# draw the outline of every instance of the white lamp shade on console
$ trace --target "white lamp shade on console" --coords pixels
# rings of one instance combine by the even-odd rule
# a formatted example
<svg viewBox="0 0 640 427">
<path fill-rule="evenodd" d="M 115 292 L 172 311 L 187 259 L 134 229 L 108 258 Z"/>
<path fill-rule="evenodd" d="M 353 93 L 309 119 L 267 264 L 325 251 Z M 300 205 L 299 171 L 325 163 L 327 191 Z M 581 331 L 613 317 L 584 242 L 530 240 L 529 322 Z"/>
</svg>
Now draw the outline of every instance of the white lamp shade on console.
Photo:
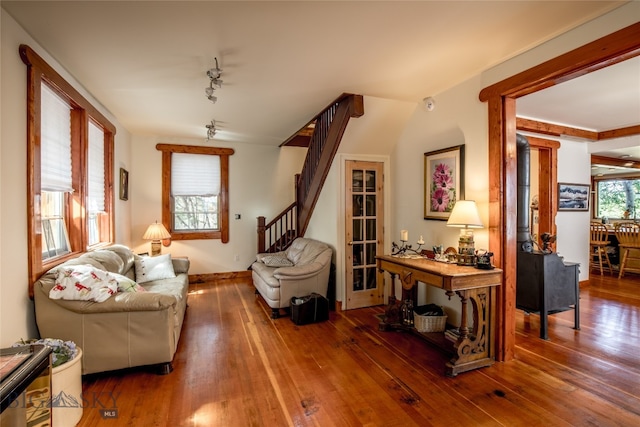
<svg viewBox="0 0 640 427">
<path fill-rule="evenodd" d="M 478 211 L 475 201 L 471 200 L 458 200 L 455 204 L 453 209 L 447 222 L 447 226 L 469 228 L 482 228 L 483 224 Z"/>
<path fill-rule="evenodd" d="M 458 250 L 457 260 L 459 265 L 474 265 L 475 261 L 475 249 L 472 228 L 482 228 L 483 224 L 478 211 L 475 201 L 469 200 L 460 200 L 456 202 L 447 223 L 447 226 L 456 227 L 461 227 Z"/>
<path fill-rule="evenodd" d="M 161 252 L 161 240 L 168 239 L 172 238 L 170 234 L 163 224 L 157 223 L 157 221 L 150 225 L 147 229 L 143 236 L 143 240 L 151 240 L 151 256 L 159 255 Z"/>
</svg>

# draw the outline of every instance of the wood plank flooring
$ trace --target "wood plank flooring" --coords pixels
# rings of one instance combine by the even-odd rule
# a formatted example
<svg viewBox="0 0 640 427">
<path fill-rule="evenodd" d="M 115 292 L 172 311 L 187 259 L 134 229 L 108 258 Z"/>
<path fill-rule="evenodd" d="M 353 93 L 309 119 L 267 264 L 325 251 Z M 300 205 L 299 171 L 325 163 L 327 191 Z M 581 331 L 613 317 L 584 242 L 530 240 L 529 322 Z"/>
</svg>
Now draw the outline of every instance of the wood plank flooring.
<svg viewBox="0 0 640 427">
<path fill-rule="evenodd" d="M 270 309 L 254 293 L 250 282 L 235 280 L 193 286 L 189 296 L 189 306 L 172 374 L 161 376 L 142 368 L 83 377 L 84 411 L 80 426 L 466 426 L 640 426 L 640 276 L 630 275 L 622 280 L 597 274 L 581 291 L 581 331 L 573 330 L 573 311 L 549 315 L 549 341 L 538 339 L 539 316 L 517 313 L 515 360 L 448 378 L 444 376 L 445 355 L 407 332 L 378 332 L 376 315 L 383 311 L 382 306 L 339 313 L 332 312 L 328 322 L 297 327 L 287 318 L 269 319 Z"/>
</svg>

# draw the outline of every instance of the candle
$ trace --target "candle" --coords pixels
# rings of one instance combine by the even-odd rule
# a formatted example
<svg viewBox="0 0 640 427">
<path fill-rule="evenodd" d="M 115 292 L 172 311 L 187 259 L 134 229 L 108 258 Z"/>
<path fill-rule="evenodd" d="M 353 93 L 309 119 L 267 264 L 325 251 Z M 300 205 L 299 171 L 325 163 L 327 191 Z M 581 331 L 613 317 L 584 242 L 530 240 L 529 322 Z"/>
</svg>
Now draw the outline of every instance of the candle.
<svg viewBox="0 0 640 427">
<path fill-rule="evenodd" d="M 425 243 L 423 239 L 423 237 L 421 234 L 420 237 L 418 241 L 417 242 L 418 245 L 423 245 Z"/>
<path fill-rule="evenodd" d="M 400 240 L 405 242 L 408 241 L 408 231 L 406 230 L 401 230 L 401 238 Z"/>
</svg>

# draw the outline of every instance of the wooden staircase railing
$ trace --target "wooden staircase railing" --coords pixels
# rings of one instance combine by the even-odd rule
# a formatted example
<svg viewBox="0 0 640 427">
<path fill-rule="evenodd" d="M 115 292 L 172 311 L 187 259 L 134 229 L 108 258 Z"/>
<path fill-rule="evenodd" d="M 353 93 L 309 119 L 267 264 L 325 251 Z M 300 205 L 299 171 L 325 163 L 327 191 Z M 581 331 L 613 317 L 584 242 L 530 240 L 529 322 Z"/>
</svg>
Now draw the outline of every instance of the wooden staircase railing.
<svg viewBox="0 0 640 427">
<path fill-rule="evenodd" d="M 258 253 L 272 253 L 285 250 L 297 236 L 297 209 L 295 201 L 289 206 L 266 225 L 264 216 L 258 217 Z"/>
<path fill-rule="evenodd" d="M 351 94 L 343 94 L 333 102 L 291 137 L 280 146 L 292 145 L 304 147 L 308 140 L 308 149 L 302 171 L 296 178 L 296 201 L 273 220 L 266 225 L 264 217 L 258 217 L 258 253 L 282 251 L 298 236 L 304 236 L 314 209 L 345 130 L 350 117 L 361 117 L 364 113 L 363 96 Z M 314 130 L 309 137 L 309 129 Z M 290 220 L 293 215 L 296 221 Z"/>
</svg>

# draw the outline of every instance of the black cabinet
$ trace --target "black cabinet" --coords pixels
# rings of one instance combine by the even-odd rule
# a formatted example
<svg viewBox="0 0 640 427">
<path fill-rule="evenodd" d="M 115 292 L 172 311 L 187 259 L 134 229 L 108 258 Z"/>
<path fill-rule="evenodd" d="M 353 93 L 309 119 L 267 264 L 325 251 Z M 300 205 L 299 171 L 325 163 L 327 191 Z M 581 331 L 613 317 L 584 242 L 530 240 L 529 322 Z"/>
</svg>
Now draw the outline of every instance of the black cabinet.
<svg viewBox="0 0 640 427">
<path fill-rule="evenodd" d="M 547 325 L 547 315 L 571 309 L 575 309 L 575 329 L 580 329 L 579 324 L 579 263 L 565 262 L 555 253 L 531 252 L 519 251 L 518 255 L 516 297 L 516 307 L 527 312 L 535 312 L 540 314 L 540 337 L 548 340 Z"/>
</svg>

